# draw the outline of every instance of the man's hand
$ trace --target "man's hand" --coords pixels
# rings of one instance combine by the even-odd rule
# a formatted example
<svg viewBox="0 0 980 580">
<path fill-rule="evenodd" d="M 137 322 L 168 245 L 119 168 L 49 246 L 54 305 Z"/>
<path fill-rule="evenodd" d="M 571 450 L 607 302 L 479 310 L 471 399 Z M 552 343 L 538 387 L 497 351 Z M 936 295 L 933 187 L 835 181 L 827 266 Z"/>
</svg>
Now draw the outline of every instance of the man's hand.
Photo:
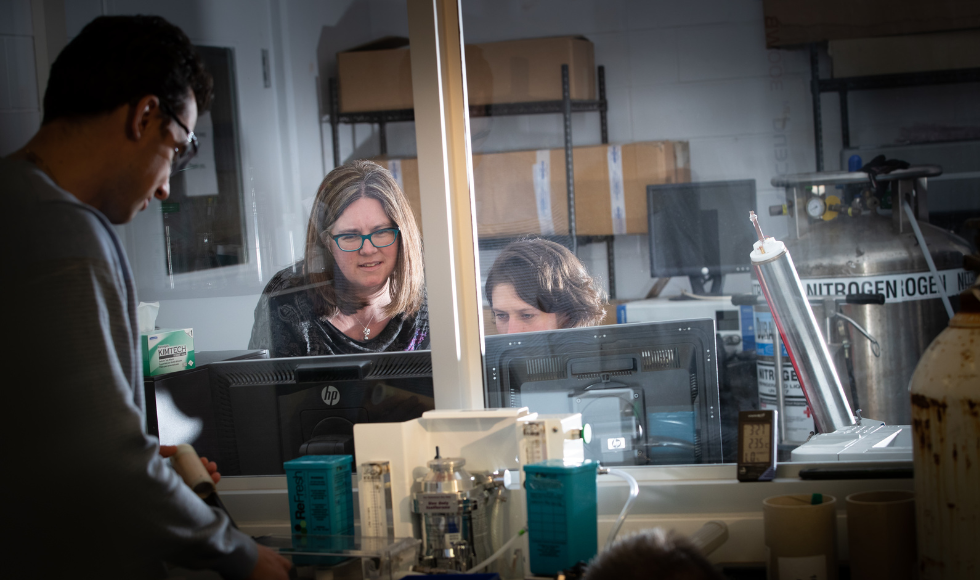
<svg viewBox="0 0 980 580">
<path fill-rule="evenodd" d="M 210 475 L 215 485 L 217 485 L 221 478 L 221 474 L 217 470 L 217 466 L 215 462 L 209 462 L 206 457 L 200 457 L 202 463 Z M 162 457 L 167 458 L 171 457 L 177 453 L 177 446 L 165 445 L 161 445 L 159 453 Z"/>
<path fill-rule="evenodd" d="M 258 545 L 258 558 L 255 567 L 247 580 L 259 580 L 263 579 L 282 580 L 287 580 L 289 577 L 289 571 L 293 565 L 285 558 L 273 550 L 263 545 Z"/>
</svg>

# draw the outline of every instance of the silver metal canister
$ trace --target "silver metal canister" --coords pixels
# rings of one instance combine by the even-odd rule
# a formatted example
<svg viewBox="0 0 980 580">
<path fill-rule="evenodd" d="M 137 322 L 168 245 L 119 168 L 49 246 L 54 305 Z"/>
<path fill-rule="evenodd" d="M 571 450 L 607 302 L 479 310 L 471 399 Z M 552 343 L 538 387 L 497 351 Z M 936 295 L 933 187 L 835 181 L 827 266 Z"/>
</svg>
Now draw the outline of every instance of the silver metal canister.
<svg viewBox="0 0 980 580">
<path fill-rule="evenodd" d="M 772 238 L 764 238 L 755 215 L 752 211 L 751 217 L 759 237 L 750 256 L 757 279 L 772 312 L 774 321 L 785 346 L 814 416 L 815 425 L 820 432 L 832 432 L 838 429 L 854 425 L 855 419 L 846 398 L 832 358 L 823 339 L 791 257 L 784 244 Z"/>
<path fill-rule="evenodd" d="M 471 474 L 464 470 L 465 458 L 442 458 L 438 456 L 427 463 L 430 470 L 420 482 L 420 489 L 414 495 L 414 513 L 420 514 L 422 539 L 422 561 L 428 567 L 440 570 L 466 571 L 492 554 L 492 547 L 490 538 L 493 509 L 496 505 L 499 488 L 490 477 L 480 474 Z"/>
</svg>

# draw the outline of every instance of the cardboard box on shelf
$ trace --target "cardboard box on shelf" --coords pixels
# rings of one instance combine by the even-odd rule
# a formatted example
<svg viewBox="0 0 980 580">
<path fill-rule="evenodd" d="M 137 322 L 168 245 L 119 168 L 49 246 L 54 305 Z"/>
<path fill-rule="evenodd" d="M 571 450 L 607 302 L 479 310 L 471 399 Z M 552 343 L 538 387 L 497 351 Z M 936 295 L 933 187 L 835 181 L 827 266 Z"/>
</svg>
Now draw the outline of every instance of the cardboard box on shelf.
<svg viewBox="0 0 980 580">
<path fill-rule="evenodd" d="M 580 235 L 641 234 L 647 232 L 648 225 L 646 197 L 646 185 L 685 182 L 690 181 L 690 166 L 687 142 L 653 141 L 616 145 L 603 145 L 574 148 L 573 156 L 575 183 L 576 231 Z"/>
<path fill-rule="evenodd" d="M 340 113 L 409 109 L 413 108 L 413 93 L 410 54 L 408 47 L 408 39 L 401 37 L 387 37 L 341 52 L 337 54 L 338 90 Z"/>
<path fill-rule="evenodd" d="M 646 186 L 653 184 L 690 182 L 690 160 L 687 141 L 655 141 L 625 144 L 578 147 L 573 148 L 577 233 L 583 235 L 639 234 L 647 232 Z M 568 235 L 568 209 L 564 149 L 479 154 L 472 156 L 478 233 L 479 237 L 509 237 L 525 235 Z M 375 159 L 378 163 L 389 169 L 401 185 L 421 227 L 420 194 L 417 159 Z"/>
<path fill-rule="evenodd" d="M 973 68 L 980 67 L 980 29 L 889 37 L 834 40 L 829 42 L 828 50 L 833 62 L 832 70 L 834 78 Z"/>
<path fill-rule="evenodd" d="M 850 0 L 763 0 L 763 5 L 767 47 L 771 48 L 838 39 L 902 35 L 951 30 L 960 30 L 980 27 L 980 2 L 957 0 L 934 0 L 930 2 L 915 0 L 865 0 L 858 2 Z"/>
<path fill-rule="evenodd" d="M 483 237 L 503 237 L 530 234 L 552 235 L 568 234 L 568 207 L 566 189 L 564 150 L 524 151 L 473 155 L 473 170 L 478 236 Z"/>
<path fill-rule="evenodd" d="M 383 157 L 372 160 L 389 170 L 405 195 L 412 209 L 418 228 L 422 229 L 420 192 L 418 162 L 416 158 L 410 158 L 396 159 Z"/>
<path fill-rule="evenodd" d="M 570 98 L 576 100 L 596 100 L 596 75 L 593 43 L 581 36 L 556 37 L 515 40 L 471 45 L 466 46 L 467 91 L 470 104 L 512 103 L 557 100 L 562 100 L 561 64 L 569 64 L 569 76 Z"/>
<path fill-rule="evenodd" d="M 633 300 L 630 299 L 609 300 L 605 305 L 605 314 L 603 320 L 600 324 L 603 325 L 613 325 L 618 323 L 618 312 L 619 306 L 624 305 Z"/>
<path fill-rule="evenodd" d="M 488 307 L 483 307 L 483 320 L 484 336 L 492 336 L 498 334 L 494 317 L 492 310 Z M 483 289 L 481 287 L 481 294 L 483 293 Z"/>
<path fill-rule="evenodd" d="M 593 43 L 580 36 L 559 37 L 516 40 L 466 46 L 467 83 L 469 103 L 475 105 L 556 100 L 562 99 L 561 64 L 569 64 L 570 98 L 578 100 L 593 100 L 597 98 Z M 410 53 L 407 38 L 387 37 L 337 54 L 339 105 L 342 113 L 408 109 L 413 107 Z"/>
</svg>

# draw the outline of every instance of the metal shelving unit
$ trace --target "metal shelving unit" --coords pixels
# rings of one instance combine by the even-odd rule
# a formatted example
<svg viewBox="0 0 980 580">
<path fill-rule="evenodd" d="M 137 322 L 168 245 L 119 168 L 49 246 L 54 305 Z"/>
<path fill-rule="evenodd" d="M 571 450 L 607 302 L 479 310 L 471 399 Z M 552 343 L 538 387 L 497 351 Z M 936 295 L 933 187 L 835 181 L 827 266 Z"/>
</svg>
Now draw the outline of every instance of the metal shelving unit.
<svg viewBox="0 0 980 580">
<path fill-rule="evenodd" d="M 824 171 L 822 112 L 820 94 L 828 92 L 836 92 L 839 96 L 843 148 L 851 147 L 849 127 L 848 93 L 852 91 L 900 88 L 919 86 L 980 82 L 980 68 L 934 71 L 825 79 L 820 78 L 819 71 L 818 45 L 812 42 L 809 46 L 811 77 L 811 95 L 813 103 L 817 172 Z"/>
<path fill-rule="evenodd" d="M 607 251 L 609 294 L 610 300 L 615 298 L 614 236 L 578 236 L 576 227 L 571 115 L 577 113 L 598 112 L 600 117 L 601 143 L 608 144 L 607 106 L 604 67 L 597 66 L 598 88 L 598 100 L 574 100 L 570 98 L 569 70 L 568 65 L 562 65 L 562 100 L 476 105 L 469 105 L 469 117 L 559 114 L 563 115 L 565 162 L 569 224 L 569 236 L 543 236 L 569 247 L 573 253 L 577 253 L 579 243 L 605 242 Z M 414 109 L 409 109 L 348 113 L 340 112 L 337 79 L 329 79 L 329 118 L 333 148 L 334 166 L 340 165 L 339 124 L 371 123 L 379 126 L 380 155 L 387 154 L 386 127 L 388 123 L 414 121 Z M 516 238 L 479 238 L 480 249 L 494 249 L 501 248 Z"/>
</svg>

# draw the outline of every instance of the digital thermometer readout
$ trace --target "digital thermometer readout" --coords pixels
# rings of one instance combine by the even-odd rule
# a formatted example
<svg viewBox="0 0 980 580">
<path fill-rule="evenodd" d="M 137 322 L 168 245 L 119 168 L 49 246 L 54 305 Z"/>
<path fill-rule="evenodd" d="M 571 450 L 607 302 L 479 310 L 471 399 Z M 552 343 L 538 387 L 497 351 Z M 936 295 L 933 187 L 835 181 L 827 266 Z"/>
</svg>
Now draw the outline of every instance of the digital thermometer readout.
<svg viewBox="0 0 980 580">
<path fill-rule="evenodd" d="M 737 479 L 744 482 L 755 481 L 769 481 L 774 478 L 776 469 L 776 451 L 777 413 L 774 409 L 763 411 L 741 411 L 739 415 L 738 432 Z"/>
</svg>

